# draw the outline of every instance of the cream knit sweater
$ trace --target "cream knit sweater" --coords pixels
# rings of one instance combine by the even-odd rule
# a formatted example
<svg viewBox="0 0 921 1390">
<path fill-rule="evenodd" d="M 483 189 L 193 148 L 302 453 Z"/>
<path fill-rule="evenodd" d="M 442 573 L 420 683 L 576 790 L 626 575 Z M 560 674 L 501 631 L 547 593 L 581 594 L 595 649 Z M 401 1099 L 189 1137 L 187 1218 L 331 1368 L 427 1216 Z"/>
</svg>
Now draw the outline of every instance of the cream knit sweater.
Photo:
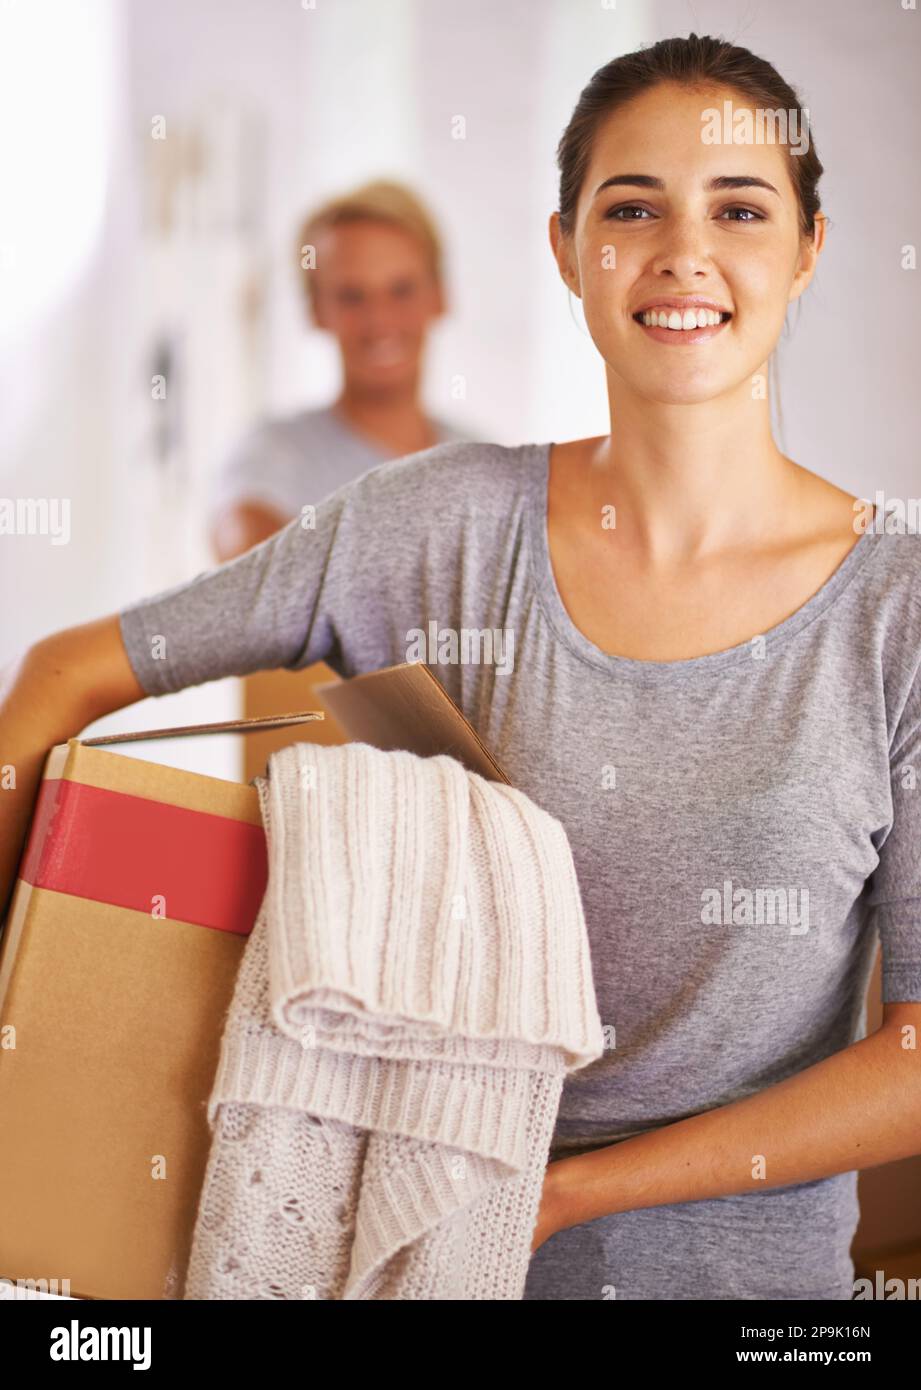
<svg viewBox="0 0 921 1390">
<path fill-rule="evenodd" d="M 563 825 L 514 788 L 484 779 L 445 754 L 427 758 L 359 743 L 337 746 L 297 743 L 271 755 L 266 778 L 255 778 L 268 845 L 269 883 L 239 970 L 208 1110 L 213 1138 L 198 1211 L 184 1294 L 186 1299 L 521 1299 L 564 1075 L 599 1057 L 603 1044 L 580 894 Z"/>
</svg>

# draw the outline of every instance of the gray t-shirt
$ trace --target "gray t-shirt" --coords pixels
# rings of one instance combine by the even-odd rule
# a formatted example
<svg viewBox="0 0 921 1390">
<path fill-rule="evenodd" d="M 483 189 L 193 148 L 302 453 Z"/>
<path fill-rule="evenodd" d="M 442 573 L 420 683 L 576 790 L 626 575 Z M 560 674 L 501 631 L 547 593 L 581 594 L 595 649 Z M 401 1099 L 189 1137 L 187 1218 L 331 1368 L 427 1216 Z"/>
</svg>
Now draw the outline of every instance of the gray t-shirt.
<svg viewBox="0 0 921 1390">
<path fill-rule="evenodd" d="M 569 836 L 583 897 L 599 1011 L 611 1043 L 602 1058 L 566 1079 L 551 1156 L 599 1147 L 760 1091 L 859 1040 L 865 1031 L 864 998 L 880 933 L 885 1001 L 921 1001 L 921 575 L 921 535 L 865 532 L 826 583 L 798 610 L 759 639 L 690 660 L 653 662 L 604 653 L 575 627 L 562 603 L 551 568 L 546 527 L 549 445 L 446 444 L 375 467 L 320 502 L 312 530 L 295 521 L 245 555 L 123 610 L 120 627 L 142 688 L 156 695 L 234 674 L 327 661 L 343 678 L 410 659 L 425 659 L 518 788 L 562 822 Z M 533 1297 L 599 1297 L 599 1281 L 629 1286 L 618 1298 L 850 1297 L 850 1243 L 858 1216 L 855 1171 L 829 1179 L 606 1217 L 555 1236 L 537 1251 Z M 491 660 L 456 660 L 444 632 L 496 632 Z M 151 641 L 166 637 L 165 656 L 153 659 Z M 419 652 L 417 629 L 432 641 Z"/>
<path fill-rule="evenodd" d="M 331 405 L 263 419 L 251 426 L 236 443 L 212 480 L 208 501 L 209 514 L 214 516 L 223 506 L 244 500 L 261 502 L 288 518 L 298 515 L 305 504 L 311 504 L 375 466 L 396 456 L 346 422 Z M 470 437 L 444 420 L 429 418 L 440 443 L 466 441 Z"/>
</svg>

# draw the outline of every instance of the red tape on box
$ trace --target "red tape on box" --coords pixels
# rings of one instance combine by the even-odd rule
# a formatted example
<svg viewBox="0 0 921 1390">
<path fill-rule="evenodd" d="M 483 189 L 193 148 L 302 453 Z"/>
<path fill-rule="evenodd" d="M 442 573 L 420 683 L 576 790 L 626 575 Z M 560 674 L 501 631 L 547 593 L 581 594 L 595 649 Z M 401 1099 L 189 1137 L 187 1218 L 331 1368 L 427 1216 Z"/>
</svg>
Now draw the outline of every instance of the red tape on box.
<svg viewBox="0 0 921 1390">
<path fill-rule="evenodd" d="M 152 914 L 157 907 L 163 917 L 245 935 L 252 930 L 267 884 L 267 855 L 263 826 L 63 779 L 44 779 L 40 785 L 29 838 L 19 876 L 36 888 L 49 889 Z"/>
</svg>

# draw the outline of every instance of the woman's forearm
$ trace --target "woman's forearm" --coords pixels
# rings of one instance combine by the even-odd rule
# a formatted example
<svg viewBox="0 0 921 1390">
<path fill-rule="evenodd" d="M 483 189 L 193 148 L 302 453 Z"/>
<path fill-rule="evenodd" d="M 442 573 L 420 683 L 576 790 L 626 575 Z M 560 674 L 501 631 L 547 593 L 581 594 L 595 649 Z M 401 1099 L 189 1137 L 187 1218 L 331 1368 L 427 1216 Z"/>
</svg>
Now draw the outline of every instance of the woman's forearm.
<svg viewBox="0 0 921 1390">
<path fill-rule="evenodd" d="M 46 754 L 53 745 L 78 735 L 90 722 L 145 696 L 135 677 L 121 639 L 117 614 L 52 634 L 33 645 L 0 672 L 0 923 L 6 911 L 34 806 Z"/>
<path fill-rule="evenodd" d="M 40 691 L 50 689 L 47 675 L 43 681 L 41 659 L 32 648 L 22 654 L 0 673 L 0 922 L 5 912 L 30 821 L 46 752 L 59 736 L 66 737 L 77 732 L 71 725 L 71 700 L 59 698 L 51 706 L 40 698 Z"/>
<path fill-rule="evenodd" d="M 563 1229 L 615 1212 L 756 1191 L 808 1181 L 891 1161 L 921 1152 L 921 1038 L 915 1038 L 905 1025 L 921 1034 L 921 1004 L 890 1005 L 888 1023 L 879 1031 L 791 1077 L 752 1096 L 598 1150 L 553 1162 L 547 1169 L 553 1229 Z"/>
</svg>

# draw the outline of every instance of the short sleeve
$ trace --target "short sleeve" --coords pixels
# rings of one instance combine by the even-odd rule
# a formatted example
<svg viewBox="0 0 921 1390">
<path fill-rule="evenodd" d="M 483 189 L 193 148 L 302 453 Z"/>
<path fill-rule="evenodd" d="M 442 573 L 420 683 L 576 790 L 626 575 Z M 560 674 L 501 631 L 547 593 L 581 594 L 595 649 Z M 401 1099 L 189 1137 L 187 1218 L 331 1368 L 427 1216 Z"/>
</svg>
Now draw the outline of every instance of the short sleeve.
<svg viewBox="0 0 921 1390">
<path fill-rule="evenodd" d="M 229 676 L 282 667 L 295 670 L 323 660 L 344 677 L 391 663 L 393 649 L 394 603 L 387 604 L 386 594 L 412 590 L 411 549 L 400 544 L 406 534 L 404 488 L 390 488 L 384 496 L 372 473 L 345 484 L 246 553 L 175 586 L 125 606 L 117 616 L 129 660 L 145 693 L 156 696 Z"/>
<path fill-rule="evenodd" d="M 890 772 L 893 815 L 891 827 L 879 850 L 879 862 L 869 882 L 868 903 L 874 915 L 882 951 L 882 1002 L 921 1002 L 921 669 L 919 665 L 890 747 Z"/>
</svg>

